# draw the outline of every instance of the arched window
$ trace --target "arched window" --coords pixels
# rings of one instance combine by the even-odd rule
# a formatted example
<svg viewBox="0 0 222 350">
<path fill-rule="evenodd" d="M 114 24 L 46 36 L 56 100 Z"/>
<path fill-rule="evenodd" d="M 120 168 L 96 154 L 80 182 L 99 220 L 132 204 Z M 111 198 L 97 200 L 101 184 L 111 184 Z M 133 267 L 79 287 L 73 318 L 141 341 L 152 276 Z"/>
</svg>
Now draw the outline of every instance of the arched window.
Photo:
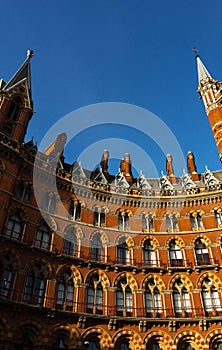
<svg viewBox="0 0 222 350">
<path fill-rule="evenodd" d="M 196 240 L 195 245 L 195 253 L 196 257 L 197 265 L 209 265 L 210 263 L 210 259 L 208 249 L 204 243 L 203 243 L 201 238 L 200 238 Z"/>
<path fill-rule="evenodd" d="M 175 316 L 184 316 L 192 312 L 190 298 L 190 296 L 187 290 L 180 279 L 179 279 L 174 283 L 173 290 L 173 302 L 174 306 Z"/>
<path fill-rule="evenodd" d="M 21 217 L 19 213 L 15 213 L 14 215 L 10 216 L 7 222 L 5 233 L 6 236 L 16 240 L 21 240 L 23 232 L 23 229 L 24 225 L 23 225 Z"/>
<path fill-rule="evenodd" d="M 26 280 L 23 299 L 24 302 L 40 306 L 43 304 L 44 298 L 45 283 L 45 279 L 44 275 L 42 271 L 42 267 L 40 264 L 36 264 L 33 268 L 29 273 L 26 279 Z"/>
<path fill-rule="evenodd" d="M 151 267 L 153 266 L 154 267 L 158 265 L 157 262 L 157 252 L 152 245 L 150 239 L 149 239 L 145 241 L 143 248 L 143 265 Z"/>
<path fill-rule="evenodd" d="M 200 229 L 204 227 L 203 226 L 202 217 L 200 213 L 191 213 L 190 216 L 190 221 L 192 229 L 197 230 L 198 230 L 199 227 Z"/>
<path fill-rule="evenodd" d="M 87 290 L 87 312 L 97 314 L 102 314 L 103 312 L 103 290 L 99 275 L 97 274 L 93 276 L 89 282 L 89 284 Z"/>
<path fill-rule="evenodd" d="M 128 231 L 129 229 L 129 216 L 127 212 L 119 212 L 118 215 L 118 228 L 119 230 Z"/>
<path fill-rule="evenodd" d="M 73 276 L 71 270 L 67 270 L 61 277 L 58 281 L 57 283 L 56 302 L 56 308 L 58 308 L 64 310 L 72 311 L 73 309 L 73 305 L 74 287 Z"/>
<path fill-rule="evenodd" d="M 162 350 L 162 348 L 160 346 L 158 341 L 156 340 L 152 340 L 151 338 L 151 342 L 150 340 L 147 344 L 146 350 Z"/>
<path fill-rule="evenodd" d="M 65 255 L 76 256 L 76 246 L 77 242 L 76 235 L 76 231 L 74 227 L 71 227 L 68 231 L 64 236 L 63 243 L 63 252 Z"/>
<path fill-rule="evenodd" d="M 99 340 L 93 340 L 87 341 L 86 339 L 83 344 L 85 349 L 90 350 L 99 350 L 101 349 L 99 344 Z"/>
<path fill-rule="evenodd" d="M 63 335 L 60 335 L 56 336 L 56 339 L 53 345 L 53 350 L 60 349 L 68 349 L 69 340 L 67 336 Z"/>
<path fill-rule="evenodd" d="M 150 214 L 142 214 L 142 231 L 144 232 L 148 232 L 154 229 L 153 220 L 153 216 Z"/>
<path fill-rule="evenodd" d="M 211 280 L 212 279 L 206 278 L 205 278 L 202 283 L 202 296 L 204 309 L 207 316 L 211 315 L 215 315 L 222 312 L 221 304 L 221 296 L 218 292 L 217 289 Z"/>
<path fill-rule="evenodd" d="M 159 290 L 155 285 L 155 283 L 153 279 L 150 279 L 147 283 L 145 289 L 145 298 L 146 316 L 149 317 L 159 317 L 162 312 L 162 303 L 161 296 Z"/>
<path fill-rule="evenodd" d="M 175 240 L 172 240 L 170 243 L 169 249 L 170 265 L 170 266 L 174 267 L 175 266 L 183 266 L 183 259 L 182 252 L 179 246 L 177 245 Z"/>
<path fill-rule="evenodd" d="M 35 241 L 35 247 L 41 248 L 44 249 L 49 249 L 50 247 L 50 234 L 49 229 L 46 225 L 42 225 L 37 229 Z"/>
<path fill-rule="evenodd" d="M 71 200 L 70 202 L 69 209 L 69 218 L 73 220 L 80 220 L 81 214 L 81 203 L 78 201 Z"/>
<path fill-rule="evenodd" d="M 105 224 L 105 210 L 103 208 L 99 209 L 100 208 L 96 208 L 94 211 L 94 225 L 97 226 L 104 226 Z"/>
<path fill-rule="evenodd" d="M 19 98 L 15 98 L 10 104 L 7 115 L 9 119 L 13 120 L 11 121 L 16 121 L 18 118 L 19 113 L 21 104 L 21 99 Z"/>
<path fill-rule="evenodd" d="M 181 339 L 178 344 L 177 349 L 178 350 L 195 350 L 191 345 L 189 341 L 184 341 L 186 340 Z"/>
<path fill-rule="evenodd" d="M 166 215 L 166 227 L 168 231 L 173 231 L 178 230 L 178 227 L 177 218 L 175 214 L 171 214 L 173 215 Z"/>
<path fill-rule="evenodd" d="M 0 276 L 0 299 L 6 299 L 10 298 L 10 294 L 12 291 L 13 276 L 13 272 L 12 259 L 10 255 L 6 254 L 7 255 L 3 256 L 1 263 Z"/>
<path fill-rule="evenodd" d="M 33 350 L 34 346 L 32 336 L 28 333 L 24 333 L 17 342 L 16 350 Z"/>
<path fill-rule="evenodd" d="M 129 250 L 127 244 L 125 240 L 125 237 L 122 237 L 119 241 L 117 247 L 117 263 L 120 264 L 125 264 L 123 265 L 129 264 L 130 261 L 129 256 Z"/>
<path fill-rule="evenodd" d="M 102 259 L 102 244 L 99 231 L 93 237 L 91 244 L 91 247 L 90 256 L 92 260 L 101 261 Z"/>
<path fill-rule="evenodd" d="M 211 343 L 210 345 L 210 350 L 222 350 L 222 339 L 218 338 L 220 339 L 215 338 L 217 339 L 213 339 L 212 345 Z"/>
<path fill-rule="evenodd" d="M 117 315 L 127 316 L 131 316 L 132 314 L 132 294 L 131 289 L 127 282 L 126 278 L 122 278 L 119 282 L 117 287 L 116 300 Z"/>
<path fill-rule="evenodd" d="M 27 202 L 30 198 L 31 187 L 26 182 L 25 184 L 22 180 L 18 185 L 16 192 L 16 195 L 22 199 L 23 200 L 27 200 Z"/>
<path fill-rule="evenodd" d="M 129 341 L 125 339 L 121 339 L 119 343 L 120 344 L 118 344 L 116 349 L 119 350 L 130 350 L 129 343 Z"/>
</svg>

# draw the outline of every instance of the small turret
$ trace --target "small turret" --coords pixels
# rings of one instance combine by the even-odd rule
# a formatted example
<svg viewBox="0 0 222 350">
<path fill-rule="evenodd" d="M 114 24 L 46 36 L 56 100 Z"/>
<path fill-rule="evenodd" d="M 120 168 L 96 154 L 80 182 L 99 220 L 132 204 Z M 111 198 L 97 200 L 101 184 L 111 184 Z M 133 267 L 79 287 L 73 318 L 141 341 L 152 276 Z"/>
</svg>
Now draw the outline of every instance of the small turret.
<svg viewBox="0 0 222 350">
<path fill-rule="evenodd" d="M 126 153 L 124 157 L 125 158 L 121 160 L 120 168 L 121 172 L 123 172 L 125 178 L 130 185 L 132 182 L 132 174 L 131 163 L 130 154 L 128 153 Z"/>
<path fill-rule="evenodd" d="M 167 154 L 166 159 L 166 171 L 168 175 L 169 180 L 171 183 L 172 184 L 176 184 L 176 178 L 174 174 L 173 163 L 172 159 L 172 155 L 171 154 Z"/>
<path fill-rule="evenodd" d="M 109 151 L 108 150 L 104 150 L 101 160 L 100 164 L 102 169 L 102 173 L 103 173 L 106 179 L 108 179 L 109 178 L 108 167 Z"/>
<path fill-rule="evenodd" d="M 199 176 L 197 172 L 197 170 L 195 162 L 194 154 L 193 154 L 190 150 L 187 155 L 187 166 L 188 172 L 190 176 L 193 181 L 197 181 L 199 180 Z"/>
</svg>

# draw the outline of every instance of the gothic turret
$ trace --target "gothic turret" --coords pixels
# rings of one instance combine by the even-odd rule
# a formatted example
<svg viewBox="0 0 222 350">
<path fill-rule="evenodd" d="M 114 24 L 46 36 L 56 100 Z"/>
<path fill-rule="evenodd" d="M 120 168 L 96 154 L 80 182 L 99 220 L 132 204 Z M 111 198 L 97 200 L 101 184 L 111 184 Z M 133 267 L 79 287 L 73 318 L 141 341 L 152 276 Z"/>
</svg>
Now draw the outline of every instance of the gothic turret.
<svg viewBox="0 0 222 350">
<path fill-rule="evenodd" d="M 221 130 L 222 126 L 222 83 L 220 83 L 211 76 L 209 72 L 204 65 L 200 58 L 198 54 L 196 56 L 197 61 L 198 81 L 198 91 L 204 103 L 206 111 L 211 127 L 215 140 L 217 146 L 220 159 L 222 162 L 222 134 Z"/>
<path fill-rule="evenodd" d="M 31 94 L 31 81 L 30 64 L 30 60 L 33 55 L 33 51 L 28 50 L 27 57 L 25 61 L 18 70 L 9 81 L 8 84 L 1 79 L 0 90 L 0 101 L 1 105 L 0 114 L 0 131 L 9 137 L 17 141 L 23 142 L 29 122 L 33 114 L 33 104 Z"/>
</svg>

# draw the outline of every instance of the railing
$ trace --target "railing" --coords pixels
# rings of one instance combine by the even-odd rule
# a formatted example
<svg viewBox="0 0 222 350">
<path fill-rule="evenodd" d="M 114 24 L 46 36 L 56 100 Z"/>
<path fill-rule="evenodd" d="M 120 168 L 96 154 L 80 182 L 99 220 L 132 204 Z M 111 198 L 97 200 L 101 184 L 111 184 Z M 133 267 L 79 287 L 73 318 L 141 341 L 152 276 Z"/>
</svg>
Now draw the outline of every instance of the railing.
<svg viewBox="0 0 222 350">
<path fill-rule="evenodd" d="M 61 312 L 73 312 L 83 314 L 101 315 L 105 316 L 134 317 L 154 319 L 163 319 L 176 318 L 180 319 L 187 318 L 216 317 L 222 317 L 222 307 L 220 306 L 204 308 L 189 308 L 186 310 L 176 310 L 173 308 L 149 308 L 145 307 L 134 308 L 130 306 L 125 306 L 127 307 L 101 304 L 93 304 L 77 302 L 73 302 L 72 300 L 64 300 L 52 298 L 46 296 L 30 295 L 21 291 L 11 291 L 0 289 L 0 303 L 5 302 L 12 302 L 21 304 L 32 307 L 42 308 L 55 310 Z"/>
</svg>

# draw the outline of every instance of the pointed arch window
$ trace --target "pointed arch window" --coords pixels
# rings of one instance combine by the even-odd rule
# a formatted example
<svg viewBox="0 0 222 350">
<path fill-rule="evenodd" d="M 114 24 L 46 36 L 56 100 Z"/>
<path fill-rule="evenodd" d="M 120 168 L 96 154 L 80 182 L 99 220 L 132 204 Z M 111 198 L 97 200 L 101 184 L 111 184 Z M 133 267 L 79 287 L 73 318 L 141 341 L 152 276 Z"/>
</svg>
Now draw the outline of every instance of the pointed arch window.
<svg viewBox="0 0 222 350">
<path fill-rule="evenodd" d="M 13 279 L 13 272 L 12 260 L 10 255 L 6 254 L 7 255 L 3 256 L 1 264 L 2 265 L 0 279 L 0 299 L 6 299 L 10 298 L 10 294 L 12 289 Z"/>
<path fill-rule="evenodd" d="M 201 229 L 205 226 L 203 226 L 202 217 L 200 213 L 191 213 L 190 216 L 190 221 L 192 229 L 195 230 Z"/>
<path fill-rule="evenodd" d="M 182 339 L 182 341 L 179 341 L 177 349 L 180 350 L 195 350 L 191 345 L 189 342 L 185 341 Z"/>
<path fill-rule="evenodd" d="M 210 260 L 208 248 L 206 246 L 202 241 L 200 237 L 199 239 L 196 240 L 195 245 L 195 253 L 196 257 L 197 265 L 208 265 L 210 264 Z"/>
<path fill-rule="evenodd" d="M 150 279 L 147 283 L 145 287 L 145 298 L 146 316 L 149 317 L 159 317 L 159 316 L 162 312 L 162 302 L 160 293 L 158 288 L 157 288 L 153 279 Z"/>
<path fill-rule="evenodd" d="M 123 338 L 123 339 L 120 340 L 118 346 L 117 344 L 117 348 L 115 349 L 120 350 L 130 350 L 129 343 L 129 341 L 128 340 Z"/>
<path fill-rule="evenodd" d="M 119 212 L 118 215 L 118 229 L 124 231 L 128 231 L 129 229 L 129 216 L 127 212 L 126 211 L 124 212 Z"/>
<path fill-rule="evenodd" d="M 170 266 L 174 267 L 179 266 L 183 266 L 183 259 L 182 252 L 179 246 L 177 245 L 175 240 L 172 240 L 170 243 L 169 249 L 170 265 Z"/>
<path fill-rule="evenodd" d="M 148 342 L 146 349 L 147 350 L 161 350 L 160 346 L 158 341 L 154 340 L 155 341 L 151 340 L 152 341 Z"/>
<path fill-rule="evenodd" d="M 50 247 L 50 241 L 51 235 L 49 229 L 46 225 L 42 225 L 37 229 L 35 241 L 35 247 L 36 247 L 43 249 L 47 249 L 47 251 Z"/>
<path fill-rule="evenodd" d="M 117 315 L 126 316 L 131 316 L 132 314 L 132 292 L 130 287 L 127 282 L 126 278 L 122 278 L 119 282 L 117 287 L 116 300 Z"/>
<path fill-rule="evenodd" d="M 212 315 L 216 315 L 219 313 L 220 315 L 222 310 L 221 303 L 221 296 L 218 292 L 217 288 L 209 278 L 205 278 L 202 283 L 202 296 L 204 309 L 207 316 Z"/>
<path fill-rule="evenodd" d="M 122 264 L 124 265 L 129 264 L 130 260 L 129 255 L 129 249 L 126 242 L 125 237 L 122 237 L 119 241 L 117 247 L 117 262 L 118 264 Z"/>
<path fill-rule="evenodd" d="M 56 340 L 54 344 L 53 345 L 53 350 L 55 349 L 55 350 L 59 349 L 57 350 L 62 349 L 68 349 L 68 346 L 69 340 L 67 336 L 60 335 L 56 337 Z"/>
<path fill-rule="evenodd" d="M 99 344 L 99 340 L 90 340 L 92 341 L 87 342 L 89 341 L 85 341 L 84 343 L 86 347 L 87 350 L 99 350 L 101 349 Z"/>
<path fill-rule="evenodd" d="M 20 339 L 17 343 L 17 345 L 16 350 L 33 350 L 34 346 L 33 342 L 32 337 L 29 333 L 24 333 Z"/>
<path fill-rule="evenodd" d="M 26 279 L 26 280 L 23 299 L 24 302 L 40 306 L 43 304 L 44 298 L 45 282 L 45 278 L 42 270 L 42 266 L 40 264 L 36 264 L 33 268 L 29 273 Z"/>
<path fill-rule="evenodd" d="M 173 302 L 174 306 L 175 316 L 184 316 L 192 312 L 191 305 L 190 296 L 187 290 L 180 279 L 179 279 L 174 283 L 173 290 Z"/>
<path fill-rule="evenodd" d="M 91 245 L 91 249 L 90 254 L 92 260 L 101 261 L 102 259 L 102 244 L 99 231 L 93 237 Z"/>
<path fill-rule="evenodd" d="M 21 105 L 21 100 L 20 98 L 16 98 L 10 103 L 7 115 L 9 119 L 13 120 L 11 121 L 16 121 L 18 118 Z"/>
<path fill-rule="evenodd" d="M 148 232 L 153 230 L 154 229 L 153 218 L 152 214 L 142 214 L 142 231 L 144 232 Z"/>
<path fill-rule="evenodd" d="M 65 255 L 76 256 L 76 250 L 77 244 L 76 231 L 74 227 L 73 227 L 68 230 L 68 232 L 64 235 L 63 244 L 63 252 Z"/>
<path fill-rule="evenodd" d="M 149 239 L 145 241 L 143 248 L 143 263 L 145 266 L 154 267 L 158 266 L 157 251 L 156 251 L 151 243 L 151 240 Z"/>
<path fill-rule="evenodd" d="M 100 280 L 100 276 L 97 274 L 90 279 L 89 284 L 87 290 L 87 312 L 97 314 L 102 314 L 103 312 L 103 288 Z"/>
<path fill-rule="evenodd" d="M 96 208 L 94 211 L 94 225 L 97 226 L 105 226 L 105 212 L 104 208 Z"/>
<path fill-rule="evenodd" d="M 19 213 L 15 213 L 14 215 L 10 216 L 7 222 L 5 233 L 6 236 L 16 240 L 21 240 L 25 225 L 24 227 L 21 217 Z"/>
<path fill-rule="evenodd" d="M 22 199 L 23 200 L 24 200 L 28 201 L 30 199 L 31 187 L 30 185 L 25 182 L 21 181 L 18 185 L 16 192 L 16 195 Z"/>
<path fill-rule="evenodd" d="M 73 309 L 74 286 L 72 271 L 68 269 L 61 277 L 58 281 L 57 284 L 56 303 L 56 308 L 57 308 L 68 311 L 72 311 Z"/>
<path fill-rule="evenodd" d="M 71 200 L 70 202 L 69 209 L 69 218 L 73 220 L 80 220 L 81 216 L 81 203 L 78 201 Z"/>
</svg>

